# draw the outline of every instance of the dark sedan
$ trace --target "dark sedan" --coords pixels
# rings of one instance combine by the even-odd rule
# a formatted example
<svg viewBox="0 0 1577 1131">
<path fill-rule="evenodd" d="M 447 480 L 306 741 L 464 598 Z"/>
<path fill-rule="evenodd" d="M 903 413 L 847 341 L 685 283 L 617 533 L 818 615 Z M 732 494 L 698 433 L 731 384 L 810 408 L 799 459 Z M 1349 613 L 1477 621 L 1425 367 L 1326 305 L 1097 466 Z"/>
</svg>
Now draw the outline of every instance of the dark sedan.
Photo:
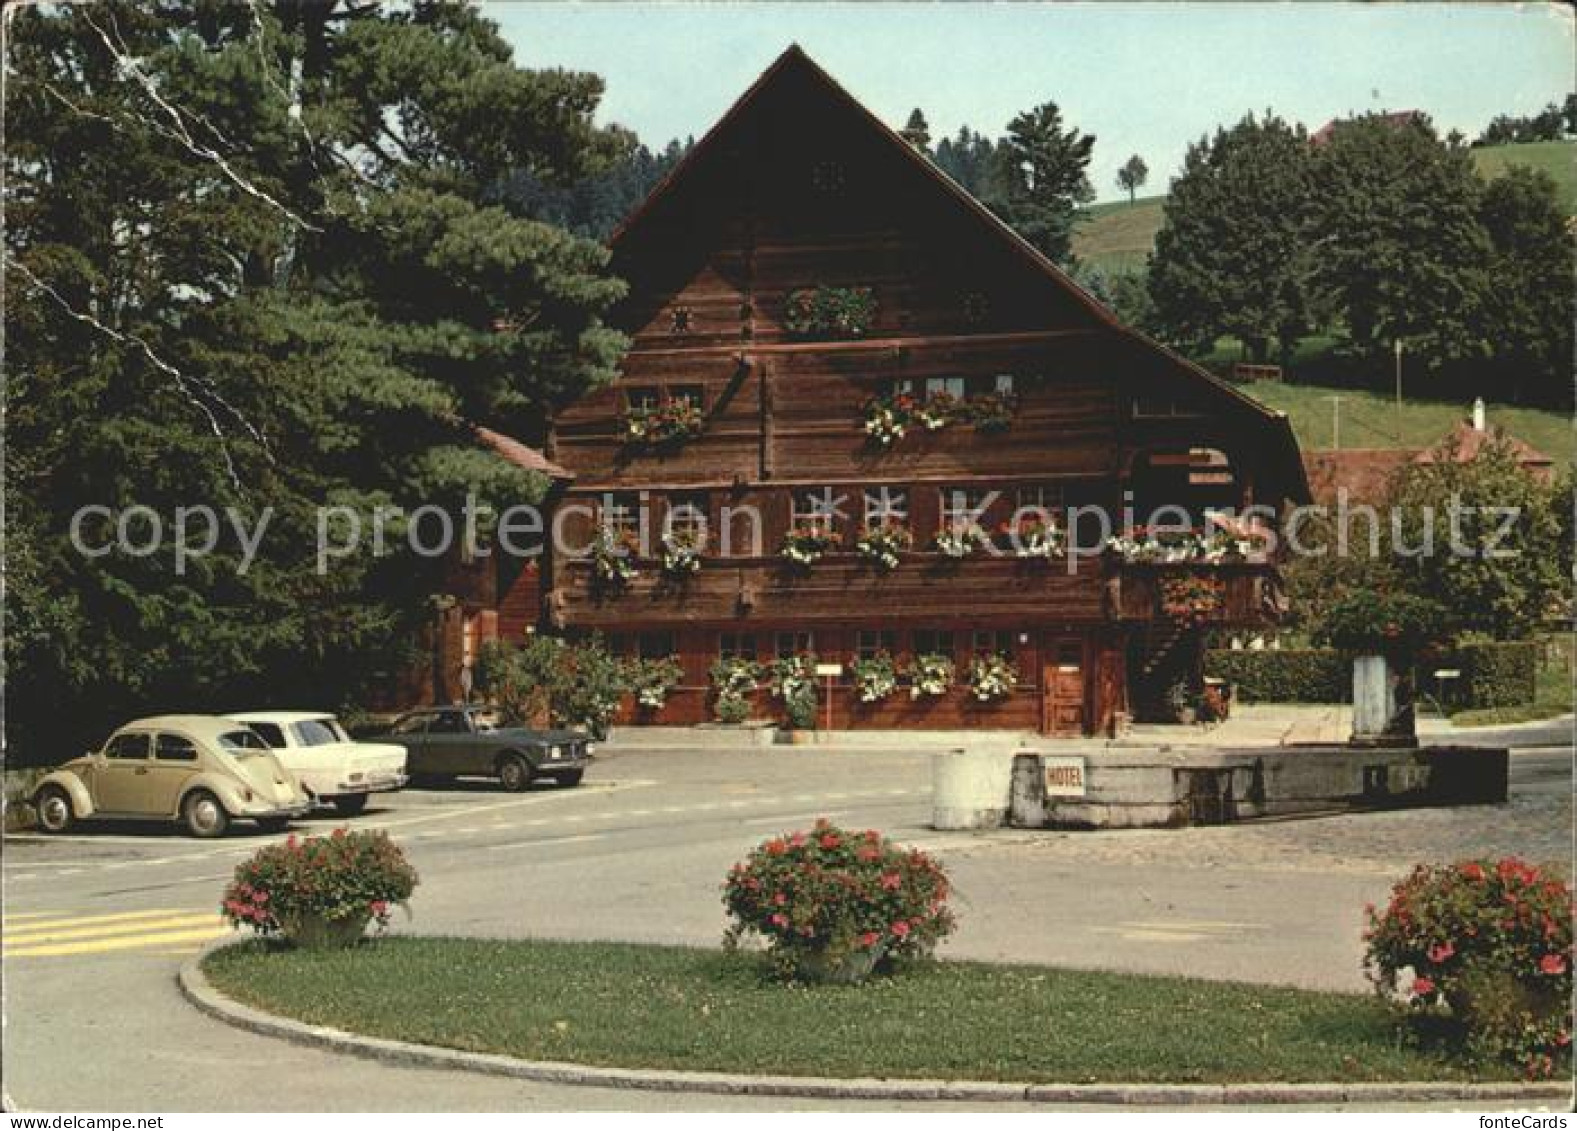
<svg viewBox="0 0 1577 1131">
<path fill-rule="evenodd" d="M 414 711 L 401 716 L 378 740 L 399 744 L 408 751 L 407 772 L 412 781 L 437 781 L 466 776 L 495 776 L 507 791 L 522 791 L 535 780 L 547 779 L 567 788 L 580 784 L 594 748 L 586 735 L 572 731 L 498 727 L 493 724 L 493 711 L 480 707 L 440 707 Z"/>
</svg>

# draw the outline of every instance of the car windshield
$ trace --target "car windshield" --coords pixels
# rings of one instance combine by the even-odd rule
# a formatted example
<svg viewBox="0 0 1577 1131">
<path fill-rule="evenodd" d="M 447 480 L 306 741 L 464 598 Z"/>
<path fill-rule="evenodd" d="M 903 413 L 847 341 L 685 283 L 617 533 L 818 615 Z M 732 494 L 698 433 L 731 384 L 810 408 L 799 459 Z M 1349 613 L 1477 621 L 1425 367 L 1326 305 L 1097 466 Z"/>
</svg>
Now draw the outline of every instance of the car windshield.
<svg viewBox="0 0 1577 1131">
<path fill-rule="evenodd" d="M 297 744 L 304 747 L 317 746 L 345 741 L 343 734 L 333 720 L 307 720 L 292 724 L 291 728 L 296 736 Z"/>
<path fill-rule="evenodd" d="M 222 733 L 217 740 L 222 749 L 233 755 L 243 756 L 271 749 L 268 745 L 258 734 L 249 729 L 244 729 Z"/>
</svg>

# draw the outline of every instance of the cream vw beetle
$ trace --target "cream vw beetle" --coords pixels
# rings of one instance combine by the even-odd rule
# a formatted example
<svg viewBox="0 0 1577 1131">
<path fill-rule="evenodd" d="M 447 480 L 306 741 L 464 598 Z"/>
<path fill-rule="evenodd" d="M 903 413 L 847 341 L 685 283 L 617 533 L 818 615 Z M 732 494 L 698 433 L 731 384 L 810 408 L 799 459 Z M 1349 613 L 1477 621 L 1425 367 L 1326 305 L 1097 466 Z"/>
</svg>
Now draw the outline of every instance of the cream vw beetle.
<svg viewBox="0 0 1577 1131">
<path fill-rule="evenodd" d="M 257 733 L 316 803 L 333 806 L 341 815 L 356 815 L 365 808 L 370 793 L 397 790 L 406 783 L 406 750 L 399 745 L 355 742 L 331 713 L 273 711 L 236 713 L 227 717 Z"/>
<path fill-rule="evenodd" d="M 266 831 L 276 831 L 311 810 L 310 801 L 260 737 L 246 727 L 221 717 L 183 715 L 140 719 L 117 730 L 100 750 L 63 764 L 44 778 L 33 796 L 40 826 L 45 832 L 63 833 L 79 820 L 98 818 L 179 820 L 194 837 L 221 837 L 233 819 L 251 819 Z"/>
</svg>

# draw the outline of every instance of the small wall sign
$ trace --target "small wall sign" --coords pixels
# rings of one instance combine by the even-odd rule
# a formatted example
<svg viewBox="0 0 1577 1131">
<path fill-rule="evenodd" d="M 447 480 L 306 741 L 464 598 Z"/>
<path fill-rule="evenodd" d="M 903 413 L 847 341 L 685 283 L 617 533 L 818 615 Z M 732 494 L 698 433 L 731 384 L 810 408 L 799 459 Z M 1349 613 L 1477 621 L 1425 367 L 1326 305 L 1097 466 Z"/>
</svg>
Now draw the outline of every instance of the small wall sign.
<svg viewBox="0 0 1577 1131">
<path fill-rule="evenodd" d="M 1086 761 L 1084 757 L 1046 755 L 1042 759 L 1046 797 L 1084 797 L 1086 790 Z"/>
</svg>

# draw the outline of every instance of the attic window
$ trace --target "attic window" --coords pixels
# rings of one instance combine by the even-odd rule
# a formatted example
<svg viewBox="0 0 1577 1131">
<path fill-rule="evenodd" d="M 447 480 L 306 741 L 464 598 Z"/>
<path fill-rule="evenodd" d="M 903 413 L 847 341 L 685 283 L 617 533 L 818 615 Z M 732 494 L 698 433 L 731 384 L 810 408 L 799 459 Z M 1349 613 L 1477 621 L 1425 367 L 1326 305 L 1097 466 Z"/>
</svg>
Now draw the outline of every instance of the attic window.
<svg viewBox="0 0 1577 1131">
<path fill-rule="evenodd" d="M 692 312 L 690 308 L 685 306 L 676 306 L 671 312 L 671 332 L 677 334 L 685 334 L 690 332 L 692 328 Z"/>
<path fill-rule="evenodd" d="M 959 302 L 961 315 L 965 324 L 972 327 L 984 324 L 990 312 L 989 298 L 981 291 L 967 291 L 960 296 Z"/>
<path fill-rule="evenodd" d="M 842 191 L 846 184 L 846 170 L 842 162 L 831 160 L 816 162 L 811 171 L 811 184 L 816 191 L 826 194 L 834 194 Z"/>
</svg>

